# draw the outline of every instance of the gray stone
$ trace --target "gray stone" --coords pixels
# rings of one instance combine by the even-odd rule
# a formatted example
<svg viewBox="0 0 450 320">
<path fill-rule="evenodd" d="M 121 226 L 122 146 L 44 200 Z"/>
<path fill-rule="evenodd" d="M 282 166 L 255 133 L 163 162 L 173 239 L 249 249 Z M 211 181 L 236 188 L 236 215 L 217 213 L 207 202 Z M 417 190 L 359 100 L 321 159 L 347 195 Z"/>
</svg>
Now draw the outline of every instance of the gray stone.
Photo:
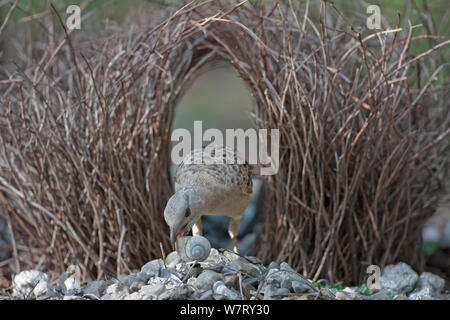
<svg viewBox="0 0 450 320">
<path fill-rule="evenodd" d="M 153 285 L 145 285 L 140 288 L 140 290 L 127 295 L 122 299 L 126 300 L 153 300 L 158 298 L 160 294 L 162 294 L 165 290 L 165 288 L 163 284 L 157 284 Z"/>
<path fill-rule="evenodd" d="M 320 295 L 323 299 L 330 300 L 335 300 L 336 298 L 335 294 L 328 288 L 326 287 L 322 288 L 320 288 Z"/>
<path fill-rule="evenodd" d="M 243 285 L 248 283 L 249 284 L 250 284 L 255 287 L 258 285 L 259 280 L 255 278 L 251 277 L 247 278 L 246 278 L 242 280 Z"/>
<path fill-rule="evenodd" d="M 257 290 L 256 289 L 252 284 L 247 282 L 248 283 L 243 282 L 242 286 L 243 290 L 243 292 L 247 298 L 255 295 Z"/>
<path fill-rule="evenodd" d="M 105 280 L 97 280 L 89 283 L 87 285 L 83 291 L 84 291 L 84 294 L 91 294 L 97 297 L 101 297 L 108 286 Z"/>
<path fill-rule="evenodd" d="M 162 259 L 156 259 L 147 263 L 141 268 L 141 272 L 145 273 L 151 277 L 157 277 L 159 276 L 161 271 L 164 267 L 164 264 Z"/>
<path fill-rule="evenodd" d="M 132 293 L 139 291 L 145 284 L 145 282 L 140 281 L 136 281 L 132 283 L 129 287 L 129 292 Z"/>
<path fill-rule="evenodd" d="M 245 256 L 245 259 L 254 264 L 263 264 L 263 261 L 259 258 L 255 256 Z"/>
<path fill-rule="evenodd" d="M 167 279 L 170 281 L 173 281 L 178 284 L 181 284 L 182 282 L 182 280 L 178 274 L 173 272 L 169 272 L 169 274 L 164 278 Z"/>
<path fill-rule="evenodd" d="M 403 293 L 395 296 L 394 296 L 393 300 L 408 300 L 408 297 Z"/>
<path fill-rule="evenodd" d="M 64 295 L 58 293 L 53 290 L 51 290 L 45 295 L 40 296 L 35 299 L 40 300 L 62 300 L 64 299 Z"/>
<path fill-rule="evenodd" d="M 275 295 L 279 296 L 281 296 L 276 298 L 279 299 L 280 299 L 283 294 L 284 295 L 285 295 L 290 293 L 290 290 L 286 288 L 279 288 L 275 290 Z"/>
<path fill-rule="evenodd" d="M 292 282 L 294 282 L 290 279 L 283 279 L 280 284 L 280 287 L 288 289 L 289 291 L 294 289 L 292 287 Z"/>
<path fill-rule="evenodd" d="M 69 296 L 79 295 L 82 294 L 81 287 L 81 270 L 79 266 L 75 265 L 70 265 L 67 269 L 61 276 L 59 279 L 59 287 L 64 294 L 64 295 Z"/>
<path fill-rule="evenodd" d="M 212 262 L 214 264 L 220 263 L 224 263 L 228 262 L 228 259 L 224 257 L 224 255 L 218 252 L 218 250 L 212 247 L 210 253 L 208 257 L 205 261 L 199 263 L 203 266 L 210 266 Z"/>
<path fill-rule="evenodd" d="M 197 277 L 203 270 L 198 263 L 188 263 L 180 262 L 172 267 L 168 267 L 168 270 L 177 274 L 180 279 L 187 279 L 191 277 Z"/>
<path fill-rule="evenodd" d="M 43 280 L 39 281 L 35 288 L 34 287 L 33 293 L 37 298 L 41 297 L 45 295 L 49 295 L 53 296 L 52 287 L 48 281 L 41 281 Z"/>
<path fill-rule="evenodd" d="M 240 256 L 233 251 L 229 250 L 224 250 L 226 251 L 220 252 L 220 253 L 227 262 L 235 261 L 236 260 L 240 259 Z"/>
<path fill-rule="evenodd" d="M 67 268 L 66 272 L 68 275 L 69 276 L 74 277 L 75 280 L 80 283 L 81 281 L 81 269 L 79 266 L 75 265 L 71 265 Z"/>
<path fill-rule="evenodd" d="M 71 296 L 72 295 L 77 295 L 81 293 L 81 286 L 79 282 L 72 276 L 70 276 L 64 281 L 65 295 Z"/>
<path fill-rule="evenodd" d="M 303 293 L 313 291 L 313 290 L 310 285 L 307 284 L 303 281 L 292 281 L 291 284 L 292 290 L 296 293 Z"/>
<path fill-rule="evenodd" d="M 137 281 L 137 278 L 133 275 L 119 275 L 118 279 L 124 286 L 129 287 L 130 287 L 133 282 Z"/>
<path fill-rule="evenodd" d="M 237 274 L 235 273 L 231 273 L 233 274 L 227 274 L 223 276 L 223 280 L 226 286 L 229 287 L 237 287 L 239 284 L 239 278 Z"/>
<path fill-rule="evenodd" d="M 425 288 L 423 288 L 419 290 L 417 290 L 410 294 L 408 297 L 410 300 L 432 300 L 436 299 L 433 296 L 432 289 L 429 287 Z"/>
<path fill-rule="evenodd" d="M 149 300 L 158 299 L 159 295 L 161 295 L 166 289 L 164 285 L 162 284 L 156 284 L 152 285 L 148 285 L 144 286 L 139 290 L 140 300 Z"/>
<path fill-rule="evenodd" d="M 222 301 L 225 300 L 231 300 L 226 296 L 221 294 L 215 293 L 213 293 L 213 299 L 216 300 Z"/>
<path fill-rule="evenodd" d="M 204 270 L 199 266 L 195 266 L 197 267 L 191 268 L 186 274 L 185 272 L 185 277 L 198 277 Z"/>
<path fill-rule="evenodd" d="M 134 292 L 132 292 L 132 293 L 125 296 L 124 299 L 125 300 L 143 300 L 143 298 L 140 292 L 138 291 Z M 151 300 L 151 297 L 148 299 L 146 300 Z"/>
<path fill-rule="evenodd" d="M 269 269 L 268 272 L 265 277 L 265 282 L 269 284 L 275 284 L 279 287 L 280 286 L 282 281 L 286 278 L 284 277 L 285 273 L 280 271 L 277 269 Z"/>
<path fill-rule="evenodd" d="M 88 300 L 85 298 L 80 296 L 74 295 L 65 295 L 63 298 L 63 300 Z"/>
<path fill-rule="evenodd" d="M 348 293 L 340 291 L 337 291 L 335 294 L 336 299 L 339 300 L 353 300 L 351 296 Z"/>
<path fill-rule="evenodd" d="M 426 289 L 430 289 L 430 293 L 433 294 L 440 294 L 444 288 L 445 286 L 445 280 L 442 278 L 438 276 L 428 272 L 423 272 L 420 276 L 416 286 L 418 290 Z"/>
<path fill-rule="evenodd" d="M 392 300 L 395 294 L 390 290 L 383 289 L 369 296 L 365 296 L 363 295 L 360 297 L 364 300 Z"/>
<path fill-rule="evenodd" d="M 263 287 L 261 291 L 262 292 L 264 296 L 264 300 L 271 300 L 273 295 L 275 294 L 275 290 L 278 289 L 271 284 L 268 284 Z"/>
<path fill-rule="evenodd" d="M 411 292 L 414 288 L 419 276 L 408 264 L 401 262 L 395 265 L 390 265 L 385 267 L 381 279 L 381 290 L 386 290 L 390 291 L 394 294 L 407 293 Z"/>
<path fill-rule="evenodd" d="M 180 262 L 181 262 L 181 259 L 176 251 L 173 251 L 167 255 L 165 261 L 165 265 L 166 263 L 167 268 L 175 268 L 176 265 Z"/>
<path fill-rule="evenodd" d="M 260 278 L 263 276 L 264 272 L 264 268 L 257 264 L 254 264 L 242 258 L 239 258 L 232 262 L 231 262 L 230 266 L 233 270 L 238 271 L 240 271 L 252 277 L 256 278 Z"/>
<path fill-rule="evenodd" d="M 336 299 L 339 300 L 353 300 L 351 296 L 349 296 L 351 295 L 345 292 L 339 291 L 335 293 Z"/>
<path fill-rule="evenodd" d="M 342 291 L 346 293 L 347 294 L 356 293 L 359 289 L 359 287 L 345 287 Z"/>
<path fill-rule="evenodd" d="M 289 289 L 293 289 L 292 286 L 292 282 L 296 281 L 301 283 L 305 283 L 305 280 L 299 274 L 294 271 L 287 270 L 289 269 L 284 268 L 284 270 L 272 269 L 268 270 L 268 272 L 265 278 L 266 283 L 275 285 L 277 287 L 284 287 Z"/>
<path fill-rule="evenodd" d="M 163 286 L 166 290 L 170 290 L 174 289 L 183 285 L 183 282 L 178 278 L 176 276 L 171 274 L 170 277 L 166 278 L 157 277 L 153 277 L 148 281 L 148 285 L 163 285 Z"/>
<path fill-rule="evenodd" d="M 279 269 L 282 271 L 292 272 L 293 273 L 297 273 L 296 271 L 289 266 L 290 265 L 285 262 L 282 262 Z"/>
<path fill-rule="evenodd" d="M 154 285 L 149 285 L 142 287 L 140 291 L 145 299 L 158 299 L 159 296 L 167 290 L 165 286 L 162 284 L 152 284 Z"/>
<path fill-rule="evenodd" d="M 179 300 L 194 299 L 205 300 L 214 299 L 221 300 L 260 299 L 261 295 L 255 296 L 258 292 L 262 294 L 265 300 L 274 299 L 305 299 L 372 300 L 424 300 L 449 299 L 450 295 L 440 294 L 445 285 L 445 280 L 426 271 L 419 276 L 407 265 L 403 263 L 386 267 L 381 278 L 381 290 L 370 296 L 359 295 L 359 287 L 346 287 L 342 290 L 323 288 L 319 290 L 313 287 L 311 282 L 300 275 L 286 263 L 277 264 L 273 261 L 266 270 L 256 259 L 254 263 L 230 253 L 225 256 L 214 250 L 218 262 L 214 263 L 206 261 L 195 264 L 180 262 L 172 267 L 165 268 L 161 259 L 151 261 L 142 267 L 141 271 L 136 270 L 128 275 L 121 275 L 116 279 L 106 281 L 98 280 L 80 286 L 78 269 L 74 267 L 61 275 L 59 280 L 60 286 L 51 287 L 48 276 L 36 270 L 22 272 L 14 277 L 12 288 L 16 297 L 56 300 L 85 300 L 92 299 L 115 300 L 148 300 L 152 299 L 167 300 L 175 299 Z M 241 271 L 242 281 L 242 294 L 237 271 Z M 220 264 L 220 273 L 210 269 Z"/>
<path fill-rule="evenodd" d="M 146 283 L 150 278 L 150 277 L 147 273 L 143 272 L 137 272 L 135 275 L 136 279 L 139 281 Z"/>
<path fill-rule="evenodd" d="M 264 287 L 262 291 L 264 294 L 264 300 L 270 300 L 281 299 L 282 297 L 282 295 L 289 294 L 290 292 L 288 289 L 284 288 L 278 288 L 270 284 Z"/>
<path fill-rule="evenodd" d="M 120 283 L 115 283 L 111 285 L 106 288 L 105 293 L 101 298 L 101 299 L 106 300 L 123 300 L 128 294 L 128 289 L 124 284 L 119 282 Z"/>
<path fill-rule="evenodd" d="M 163 278 L 169 278 L 171 276 L 171 272 L 168 270 L 164 268 L 162 269 L 161 269 L 160 273 L 160 277 Z"/>
<path fill-rule="evenodd" d="M 183 300 L 190 296 L 192 294 L 193 290 L 189 288 L 189 287 L 185 285 L 181 285 L 181 286 L 175 288 L 171 290 L 167 290 L 160 294 L 158 298 L 158 299 L 163 300 Z"/>
<path fill-rule="evenodd" d="M 222 261 L 218 261 L 220 262 L 200 262 L 201 268 L 206 270 L 207 269 L 215 271 L 220 273 L 229 271 L 230 269 L 230 265 L 229 267 L 228 262 Z"/>
<path fill-rule="evenodd" d="M 163 269 L 160 277 L 169 278 L 175 278 L 181 280 L 185 280 L 188 269 L 183 269 L 184 272 L 178 272 L 175 270 L 171 270 Z M 168 272 L 167 274 L 164 270 L 167 270 Z"/>
<path fill-rule="evenodd" d="M 336 299 L 339 299 L 339 296 L 343 296 L 341 295 L 344 294 L 350 299 L 348 300 L 361 300 L 363 299 L 359 293 L 358 292 L 359 287 L 345 287 L 344 289 L 340 291 L 336 289 L 333 288 L 329 290 L 336 296 Z"/>
<path fill-rule="evenodd" d="M 279 269 L 280 267 L 276 262 L 272 261 L 268 266 L 267 269 Z"/>
<path fill-rule="evenodd" d="M 23 299 L 33 297 L 37 297 L 45 295 L 51 290 L 51 286 L 49 282 L 48 276 L 44 273 L 40 271 L 36 270 L 30 270 L 26 271 L 22 271 L 13 278 L 12 287 L 12 295 L 18 298 Z"/>
<path fill-rule="evenodd" d="M 199 296 L 199 300 L 212 300 L 213 298 L 213 292 L 212 290 L 208 290 L 204 292 Z"/>
<path fill-rule="evenodd" d="M 241 300 L 241 297 L 239 293 L 238 293 L 234 290 L 227 288 L 225 284 L 221 281 L 216 281 L 213 286 L 213 290 L 214 294 L 219 295 L 225 296 L 227 299 L 232 300 Z"/>
<path fill-rule="evenodd" d="M 67 291 L 66 290 L 64 283 L 64 282 L 68 277 L 69 276 L 66 272 L 62 272 L 58 279 L 58 285 L 57 285 L 59 289 L 63 292 Z"/>
<path fill-rule="evenodd" d="M 213 286 L 215 282 L 223 280 L 221 274 L 211 270 L 205 270 L 198 276 L 195 282 L 195 287 L 199 288 L 198 289 L 203 291 L 212 289 Z"/>
</svg>

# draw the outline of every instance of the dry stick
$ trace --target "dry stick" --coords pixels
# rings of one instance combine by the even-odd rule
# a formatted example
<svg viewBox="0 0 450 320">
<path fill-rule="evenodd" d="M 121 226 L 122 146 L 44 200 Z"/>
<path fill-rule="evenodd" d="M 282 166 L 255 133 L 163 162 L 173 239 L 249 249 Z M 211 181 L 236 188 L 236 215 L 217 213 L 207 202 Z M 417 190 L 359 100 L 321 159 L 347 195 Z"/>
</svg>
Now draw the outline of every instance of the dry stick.
<svg viewBox="0 0 450 320">
<path fill-rule="evenodd" d="M 21 271 L 20 266 L 20 264 L 18 256 L 16 241 L 15 236 L 12 225 L 11 221 L 11 217 L 9 212 L 7 213 L 8 221 L 8 229 L 10 234 L 13 250 L 13 256 L 16 264 L 16 268 L 15 272 L 18 273 Z M 1 192 L 0 194 L 1 196 Z"/>
<path fill-rule="evenodd" d="M 54 11 L 57 16 L 62 27 L 64 31 L 66 39 L 70 48 L 71 55 L 73 63 L 77 72 L 78 80 L 80 85 L 82 84 L 80 72 L 81 68 L 79 66 L 78 61 L 76 58 L 75 51 L 69 34 L 65 25 L 64 24 L 62 19 L 59 13 L 52 3 L 50 3 L 50 5 Z M 77 96 L 81 97 L 81 95 L 79 91 Z M 84 92 L 84 88 L 80 88 L 83 90 Z"/>
<path fill-rule="evenodd" d="M 20 216 L 14 209 L 11 205 L 9 201 L 8 202 L 2 192 L 0 192 L 0 200 L 5 203 L 8 207 L 10 212 L 12 212 L 21 226 L 25 231 L 36 243 L 41 249 L 44 252 L 51 258 L 51 254 L 46 251 L 45 247 L 37 238 L 33 233 L 26 225 L 22 218 Z"/>
<path fill-rule="evenodd" d="M 9 20 L 12 13 L 16 7 L 18 3 L 19 0 L 15 0 L 14 4 L 11 7 L 7 14 L 5 19 L 0 27 L 0 36 L 2 33 L 4 28 L 5 28 L 8 21 Z"/>
<path fill-rule="evenodd" d="M 120 274 L 120 269 L 122 253 L 122 249 L 123 243 L 127 230 L 124 226 L 121 231 L 119 243 L 118 247 L 117 260 L 117 268 L 116 273 L 118 278 Z M 100 277 L 99 275 L 98 277 Z"/>
<path fill-rule="evenodd" d="M 243 292 L 242 283 L 242 274 L 239 270 L 238 273 L 239 285 L 241 297 L 242 300 L 245 300 Z"/>
<path fill-rule="evenodd" d="M 420 59 L 436 50 L 449 44 L 450 44 L 450 40 L 447 40 L 436 45 L 432 48 L 420 54 L 407 62 L 400 66 L 396 69 L 389 72 L 387 75 L 389 75 L 394 72 L 396 72 L 405 67 L 415 63 L 419 61 Z"/>
<path fill-rule="evenodd" d="M 163 260 L 164 266 L 165 264 L 166 256 L 165 252 L 163 248 L 162 242 L 159 243 L 159 244 Z"/>
</svg>

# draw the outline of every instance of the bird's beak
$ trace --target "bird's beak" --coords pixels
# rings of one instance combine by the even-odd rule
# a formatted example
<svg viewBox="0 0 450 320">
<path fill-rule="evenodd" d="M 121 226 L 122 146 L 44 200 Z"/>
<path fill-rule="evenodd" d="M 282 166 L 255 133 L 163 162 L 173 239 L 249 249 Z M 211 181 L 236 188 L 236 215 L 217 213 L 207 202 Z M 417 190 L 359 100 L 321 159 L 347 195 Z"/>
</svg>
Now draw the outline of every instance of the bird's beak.
<svg viewBox="0 0 450 320">
<path fill-rule="evenodd" d="M 176 250 L 175 244 L 177 239 L 183 236 L 185 232 L 186 228 L 185 224 L 183 227 L 179 229 L 172 227 L 170 229 L 170 239 L 172 246 L 173 250 Z"/>
<path fill-rule="evenodd" d="M 171 227 L 170 230 L 170 240 L 172 247 L 173 250 L 175 250 L 176 233 L 176 231 L 174 227 Z"/>
</svg>

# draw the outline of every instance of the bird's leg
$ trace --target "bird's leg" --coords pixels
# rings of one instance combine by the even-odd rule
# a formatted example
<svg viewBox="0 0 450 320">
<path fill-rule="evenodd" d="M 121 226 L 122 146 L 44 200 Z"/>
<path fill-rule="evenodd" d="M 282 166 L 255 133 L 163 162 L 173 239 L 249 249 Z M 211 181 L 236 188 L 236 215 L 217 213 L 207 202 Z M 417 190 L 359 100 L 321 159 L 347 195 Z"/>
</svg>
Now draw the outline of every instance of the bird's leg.
<svg viewBox="0 0 450 320">
<path fill-rule="evenodd" d="M 233 244 L 233 248 L 234 252 L 239 253 L 239 251 L 237 237 L 240 225 L 240 219 L 235 219 L 231 218 L 228 231 L 229 235 L 232 240 Z"/>
<path fill-rule="evenodd" d="M 195 224 L 194 224 L 192 228 L 192 232 L 193 236 L 200 235 L 202 235 L 202 225 L 201 218 L 199 218 Z"/>
</svg>

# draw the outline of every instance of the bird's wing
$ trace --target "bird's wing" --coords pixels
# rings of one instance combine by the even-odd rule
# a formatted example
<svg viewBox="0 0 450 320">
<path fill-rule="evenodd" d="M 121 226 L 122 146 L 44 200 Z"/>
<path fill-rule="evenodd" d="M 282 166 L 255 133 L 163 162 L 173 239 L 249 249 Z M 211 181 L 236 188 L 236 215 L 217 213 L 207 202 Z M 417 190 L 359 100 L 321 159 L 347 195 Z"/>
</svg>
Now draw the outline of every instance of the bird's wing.
<svg viewBox="0 0 450 320">
<path fill-rule="evenodd" d="M 243 193 L 248 195 L 252 194 L 253 190 L 252 172 L 251 171 L 250 167 L 246 162 L 245 164 L 240 166 L 240 170 L 241 170 L 240 176 L 242 177 L 242 181 L 240 184 Z"/>
<path fill-rule="evenodd" d="M 204 185 L 222 185 L 231 188 L 239 188 L 243 194 L 247 195 L 251 194 L 253 190 L 251 170 L 249 166 L 246 162 L 242 164 L 236 164 L 238 157 L 231 149 L 222 146 L 221 149 L 215 148 L 205 150 L 205 148 L 193 150 L 179 165 L 176 170 L 175 177 L 175 182 L 176 190 L 184 186 L 194 183 L 200 183 Z M 193 161 L 201 155 L 202 163 L 197 164 Z M 222 161 L 220 161 L 220 154 L 217 158 L 217 152 L 222 152 Z M 234 163 L 226 163 L 227 159 Z"/>
</svg>

